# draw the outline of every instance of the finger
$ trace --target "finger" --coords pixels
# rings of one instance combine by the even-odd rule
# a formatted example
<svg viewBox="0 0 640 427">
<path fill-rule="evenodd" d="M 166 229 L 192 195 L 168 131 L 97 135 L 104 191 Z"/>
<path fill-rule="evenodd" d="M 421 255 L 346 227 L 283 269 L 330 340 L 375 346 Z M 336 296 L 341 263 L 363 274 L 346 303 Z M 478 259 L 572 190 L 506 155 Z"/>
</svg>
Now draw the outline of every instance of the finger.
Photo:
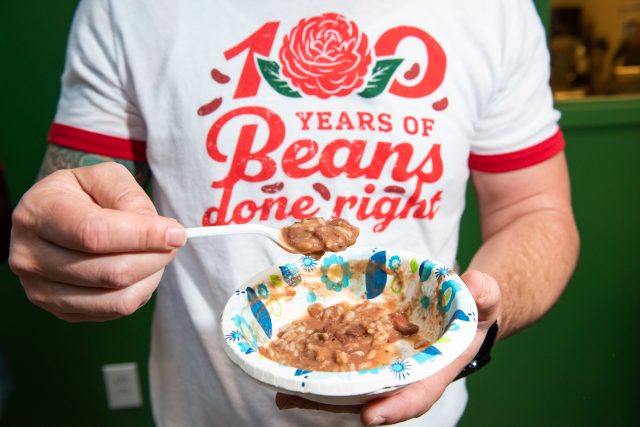
<svg viewBox="0 0 640 427">
<path fill-rule="evenodd" d="M 378 399 L 365 404 L 361 413 L 361 421 L 365 426 L 374 425 L 392 424 L 420 416 L 427 412 L 440 397 L 451 380 L 451 373 L 442 371 L 424 380 L 418 381 L 403 388 L 395 394 Z M 460 369 L 465 365 L 460 364 Z M 453 368 L 454 371 L 459 368 Z"/>
<path fill-rule="evenodd" d="M 361 420 L 364 425 L 374 425 L 393 424 L 423 415 L 438 401 L 449 385 L 476 354 L 481 344 L 482 340 L 475 340 L 472 344 L 457 358 L 441 370 L 429 377 L 411 384 L 390 395 L 371 401 L 364 406 L 361 415 Z"/>
<path fill-rule="evenodd" d="M 23 282 L 28 298 L 33 303 L 61 318 L 70 315 L 76 318 L 86 315 L 86 320 L 110 320 L 130 315 L 145 304 L 150 299 L 158 284 L 163 271 L 159 271 L 135 284 L 126 288 L 116 290 L 75 286 L 49 281 L 36 276 L 24 277 Z"/>
<path fill-rule="evenodd" d="M 118 254 L 93 255 L 66 249 L 36 237 L 28 237 L 13 246 L 13 270 L 18 274 L 36 274 L 50 281 L 79 286 L 109 288 L 118 289 L 132 285 L 162 269 L 176 256 L 174 251 L 122 253 Z"/>
<path fill-rule="evenodd" d="M 329 412 L 340 413 L 350 413 L 359 414 L 362 408 L 362 405 L 332 405 L 320 403 L 297 396 L 277 393 L 275 399 L 277 407 L 281 410 L 291 409 L 295 408 L 304 409 L 320 410 Z"/>
<path fill-rule="evenodd" d="M 476 270 L 470 270 L 461 275 L 462 280 L 466 283 L 476 303 L 478 310 L 478 329 L 488 329 L 498 318 L 500 311 L 500 307 L 501 295 L 500 288 L 496 280 L 491 276 Z"/>
<path fill-rule="evenodd" d="M 52 314 L 57 318 L 64 321 L 68 323 L 96 322 L 105 322 L 114 319 L 108 318 L 101 318 L 97 316 L 89 317 L 85 315 L 77 314 L 58 313 L 50 312 Z"/>
<path fill-rule="evenodd" d="M 56 317 L 69 323 L 92 322 L 104 322 L 116 319 L 113 314 L 80 313 L 73 313 L 51 312 Z M 142 308 L 148 302 L 151 300 L 151 295 L 148 300 L 144 301 L 139 305 L 138 309 Z"/>
<path fill-rule="evenodd" d="M 23 221 L 18 218 L 18 226 L 29 229 L 44 239 L 62 247 L 88 253 L 102 253 L 168 250 L 180 247 L 186 242 L 186 233 L 183 227 L 173 219 L 102 208 L 90 202 L 80 200 L 72 194 L 62 194 L 53 199 L 43 200 L 43 205 L 48 207 L 47 212 L 32 216 Z"/>
<path fill-rule="evenodd" d="M 71 170 L 82 189 L 94 199 L 98 205 L 104 208 L 127 211 L 142 214 L 157 215 L 157 211 L 151 200 L 132 175 L 123 165 L 113 162 L 107 162 L 92 166 L 79 168 Z"/>
</svg>

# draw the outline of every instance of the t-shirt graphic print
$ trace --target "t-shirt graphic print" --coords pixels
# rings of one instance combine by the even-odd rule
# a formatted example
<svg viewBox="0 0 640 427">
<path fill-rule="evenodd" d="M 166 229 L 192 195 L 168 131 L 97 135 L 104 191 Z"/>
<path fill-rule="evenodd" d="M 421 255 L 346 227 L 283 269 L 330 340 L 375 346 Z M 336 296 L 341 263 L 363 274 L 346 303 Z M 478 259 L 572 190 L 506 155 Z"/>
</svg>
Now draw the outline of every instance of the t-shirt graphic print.
<svg viewBox="0 0 640 427">
<path fill-rule="evenodd" d="M 199 116 L 217 115 L 206 137 L 207 153 L 214 162 L 227 164 L 228 174 L 210 184 L 219 197 L 217 205 L 210 206 L 203 214 L 202 225 L 216 225 L 251 222 L 264 219 L 293 220 L 321 214 L 337 217 L 350 217 L 359 222 L 372 218 L 371 232 L 383 232 L 392 221 L 410 218 L 432 220 L 437 215 L 443 191 L 437 184 L 444 172 L 441 145 L 430 137 L 438 115 L 449 106 L 447 96 L 430 100 L 445 78 L 446 55 L 439 43 L 424 30 L 410 26 L 391 27 L 372 41 L 353 21 L 338 13 L 327 13 L 302 19 L 282 37 L 278 48 L 276 42 L 281 23 L 268 22 L 224 52 L 224 59 L 231 61 L 245 57 L 239 75 L 233 76 L 225 72 L 223 63 L 211 69 L 212 83 L 233 86 L 232 95 L 218 96 L 196 109 Z M 405 113 L 396 107 L 372 103 L 384 93 L 398 99 L 420 99 L 422 113 Z M 235 198 L 234 190 L 239 183 L 259 184 L 262 194 L 251 194 L 251 198 Z M 399 57 L 396 48 L 406 40 L 422 50 L 420 57 Z M 270 91 L 282 101 L 276 105 L 265 103 L 258 90 Z M 337 178 L 347 182 L 358 181 L 361 187 L 326 184 Z M 280 194 L 292 185 L 300 190 L 288 197 Z M 254 104 L 235 107 L 235 101 L 249 99 Z M 265 133 L 261 139 L 257 134 L 257 127 L 264 127 Z M 230 153 L 220 146 L 229 141 Z M 390 171 L 389 180 L 381 179 L 385 171 Z M 408 64 L 400 75 L 402 63 Z"/>
</svg>

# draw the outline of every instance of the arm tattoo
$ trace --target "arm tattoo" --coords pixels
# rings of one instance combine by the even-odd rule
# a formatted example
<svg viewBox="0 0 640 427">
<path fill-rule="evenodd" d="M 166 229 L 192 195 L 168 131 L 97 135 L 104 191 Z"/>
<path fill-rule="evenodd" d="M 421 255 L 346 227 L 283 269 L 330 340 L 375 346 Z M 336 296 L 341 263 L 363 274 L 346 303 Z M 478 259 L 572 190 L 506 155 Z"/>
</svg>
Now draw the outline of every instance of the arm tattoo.
<svg viewBox="0 0 640 427">
<path fill-rule="evenodd" d="M 104 162 L 114 161 L 123 165 L 130 171 L 138 183 L 144 188 L 148 182 L 150 177 L 150 170 L 147 163 L 143 162 L 137 162 L 109 157 L 67 148 L 54 144 L 49 144 L 38 175 L 39 180 L 60 169 L 66 169 L 92 165 Z"/>
</svg>

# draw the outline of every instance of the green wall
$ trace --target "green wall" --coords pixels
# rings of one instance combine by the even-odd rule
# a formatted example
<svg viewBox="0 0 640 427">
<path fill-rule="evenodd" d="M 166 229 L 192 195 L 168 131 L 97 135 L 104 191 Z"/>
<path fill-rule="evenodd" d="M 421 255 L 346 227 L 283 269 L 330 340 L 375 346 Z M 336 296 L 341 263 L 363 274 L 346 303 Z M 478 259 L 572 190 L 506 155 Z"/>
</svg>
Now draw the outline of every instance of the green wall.
<svg viewBox="0 0 640 427">
<path fill-rule="evenodd" d="M 471 398 L 461 426 L 556 426 L 601 425 L 629 426 L 640 425 L 636 386 L 640 377 L 635 365 L 637 343 L 640 333 L 632 324 L 640 299 L 640 287 L 634 269 L 637 256 L 636 241 L 640 235 L 640 173 L 635 164 L 640 157 L 640 100 L 628 100 L 562 104 L 563 124 L 568 143 L 567 155 L 571 169 L 575 210 L 582 237 L 582 255 L 575 275 L 562 299 L 544 319 L 519 335 L 497 345 L 492 363 L 469 381 Z M 151 426 L 146 388 L 144 409 L 108 411 L 101 374 L 102 364 L 138 361 L 145 382 L 151 305 L 129 318 L 104 324 L 67 324 L 32 306 L 5 264 L 0 266 L 0 345 L 9 359 L 14 379 L 14 393 L 0 421 L 0 427 Z M 55 107 L 67 33 L 75 0 L 0 1 L 1 100 L 0 105 L 0 159 L 4 164 L 13 204 L 33 182 L 45 146 L 44 142 Z M 470 208 L 464 218 L 460 260 L 466 264 L 479 241 L 473 193 L 469 193 Z"/>
</svg>

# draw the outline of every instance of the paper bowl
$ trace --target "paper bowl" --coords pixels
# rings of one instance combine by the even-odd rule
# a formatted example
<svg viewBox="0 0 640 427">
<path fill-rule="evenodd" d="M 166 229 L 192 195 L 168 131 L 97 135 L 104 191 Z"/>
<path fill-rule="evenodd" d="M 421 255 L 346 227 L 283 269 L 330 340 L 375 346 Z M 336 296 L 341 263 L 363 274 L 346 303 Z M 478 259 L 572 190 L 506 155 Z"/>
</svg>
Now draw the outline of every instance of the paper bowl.
<svg viewBox="0 0 640 427">
<path fill-rule="evenodd" d="M 318 261 L 306 256 L 293 257 L 286 263 L 269 268 L 246 281 L 228 300 L 220 322 L 224 349 L 229 358 L 244 372 L 265 386 L 284 393 L 298 395 L 318 402 L 339 405 L 360 404 L 432 375 L 454 360 L 468 347 L 475 335 L 477 326 L 477 307 L 467 287 L 453 271 L 437 262 L 407 251 L 391 249 L 351 248 L 341 253 L 328 253 Z M 433 344 L 422 351 L 404 346 L 401 356 L 390 364 L 372 369 L 344 372 L 311 371 L 283 365 L 261 355 L 258 346 L 268 346 L 271 340 L 276 339 L 278 329 L 290 322 L 302 318 L 307 312 L 307 305 L 317 302 L 327 306 L 341 302 L 360 303 L 367 299 L 377 303 L 386 298 L 397 298 L 399 302 L 413 304 L 411 322 L 419 325 L 422 335 L 429 331 Z"/>
</svg>

